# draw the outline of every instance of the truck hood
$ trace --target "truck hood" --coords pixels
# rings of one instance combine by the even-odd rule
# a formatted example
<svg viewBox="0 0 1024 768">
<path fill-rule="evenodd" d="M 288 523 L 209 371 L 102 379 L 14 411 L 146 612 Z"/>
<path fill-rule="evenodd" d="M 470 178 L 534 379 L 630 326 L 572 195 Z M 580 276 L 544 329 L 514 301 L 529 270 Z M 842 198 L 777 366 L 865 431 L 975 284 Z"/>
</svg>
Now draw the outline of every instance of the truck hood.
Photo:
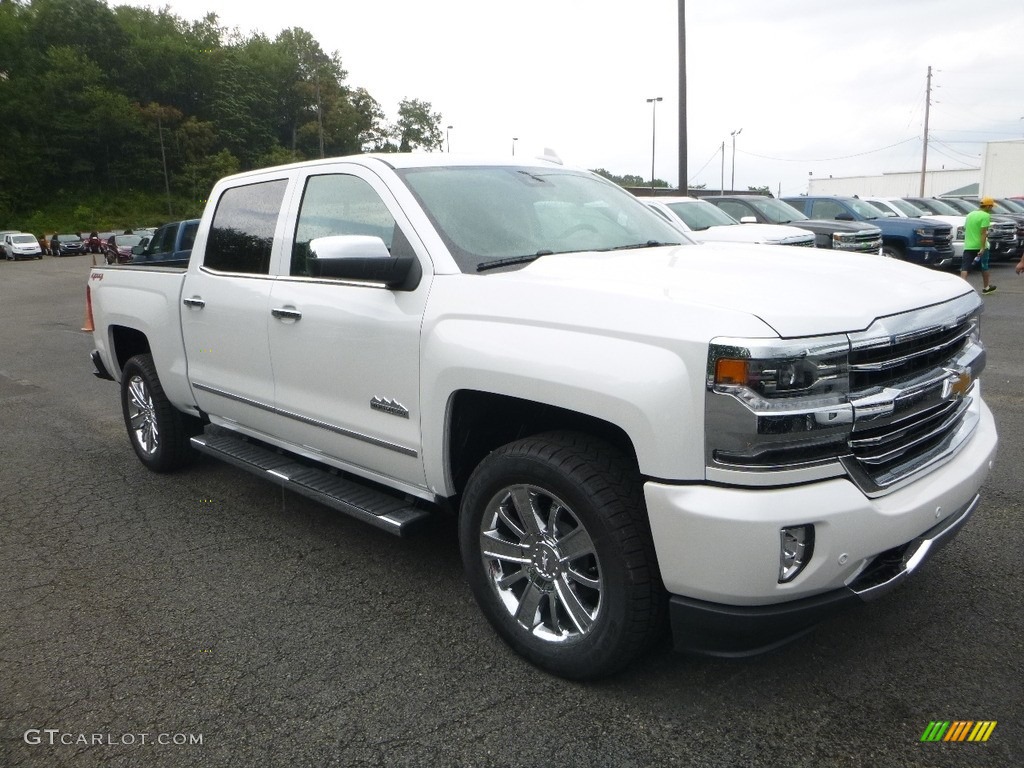
<svg viewBox="0 0 1024 768">
<path fill-rule="evenodd" d="M 738 225 L 718 225 L 709 227 L 704 230 L 699 230 L 688 232 L 692 237 L 700 242 L 728 242 L 754 244 L 771 243 L 778 244 L 813 240 L 813 235 L 806 230 L 786 225 L 747 223 Z"/>
<path fill-rule="evenodd" d="M 754 315 L 784 338 L 864 330 L 877 318 L 947 301 L 973 290 L 959 277 L 876 255 L 779 246 L 707 243 L 695 246 L 671 246 L 624 251 L 558 254 L 542 257 L 523 269 L 492 276 L 500 279 L 542 283 L 548 289 L 552 283 L 564 282 L 566 297 L 579 302 L 581 292 L 597 294 L 601 306 L 613 308 L 616 295 L 629 294 L 653 302 L 669 302 L 713 311 L 717 309 Z"/>
</svg>

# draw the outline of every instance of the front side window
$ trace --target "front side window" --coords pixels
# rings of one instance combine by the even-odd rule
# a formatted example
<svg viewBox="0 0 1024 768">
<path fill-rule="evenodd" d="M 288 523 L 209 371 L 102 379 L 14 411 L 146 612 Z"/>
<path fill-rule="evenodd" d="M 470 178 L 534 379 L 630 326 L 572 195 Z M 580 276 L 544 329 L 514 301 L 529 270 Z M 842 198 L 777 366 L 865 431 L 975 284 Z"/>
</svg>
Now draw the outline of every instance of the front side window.
<svg viewBox="0 0 1024 768">
<path fill-rule="evenodd" d="M 294 276 L 308 276 L 316 274 L 307 267 L 310 256 L 310 242 L 317 238 L 340 235 L 359 235 L 379 237 L 392 254 L 398 256 L 392 245 L 405 242 L 389 209 L 369 183 L 358 177 L 344 174 L 311 176 L 306 184 L 298 217 L 291 259 L 290 274 Z"/>
<path fill-rule="evenodd" d="M 679 231 L 639 200 L 612 183 L 588 173 L 559 168 L 539 167 L 454 166 L 450 167 L 411 168 L 398 171 L 427 214 L 463 272 L 476 272 L 562 253 L 610 250 L 688 242 Z"/>
<path fill-rule="evenodd" d="M 223 193 L 218 202 L 209 233 L 203 266 L 218 271 L 252 274 L 268 274 L 275 230 L 288 180 L 282 179 L 230 188 Z"/>
</svg>

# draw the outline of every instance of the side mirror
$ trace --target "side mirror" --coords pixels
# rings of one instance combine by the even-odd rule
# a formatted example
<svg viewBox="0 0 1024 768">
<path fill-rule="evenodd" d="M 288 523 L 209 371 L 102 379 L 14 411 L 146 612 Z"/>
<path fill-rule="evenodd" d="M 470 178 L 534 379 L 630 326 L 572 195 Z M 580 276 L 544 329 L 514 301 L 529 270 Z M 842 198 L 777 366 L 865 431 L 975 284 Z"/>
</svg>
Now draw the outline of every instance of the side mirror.
<svg viewBox="0 0 1024 768">
<path fill-rule="evenodd" d="M 134 255 L 141 255 L 144 251 L 144 245 L 136 245 L 131 247 L 131 253 Z"/>
<path fill-rule="evenodd" d="M 313 276 L 382 283 L 388 287 L 408 290 L 415 286 L 409 286 L 410 278 L 417 263 L 414 256 L 392 256 L 381 238 L 373 236 L 353 235 L 338 235 L 312 239 L 309 244 L 310 255 L 307 263 Z"/>
<path fill-rule="evenodd" d="M 835 220 L 846 221 L 854 221 L 853 215 L 846 213 L 840 213 L 835 216 Z"/>
</svg>

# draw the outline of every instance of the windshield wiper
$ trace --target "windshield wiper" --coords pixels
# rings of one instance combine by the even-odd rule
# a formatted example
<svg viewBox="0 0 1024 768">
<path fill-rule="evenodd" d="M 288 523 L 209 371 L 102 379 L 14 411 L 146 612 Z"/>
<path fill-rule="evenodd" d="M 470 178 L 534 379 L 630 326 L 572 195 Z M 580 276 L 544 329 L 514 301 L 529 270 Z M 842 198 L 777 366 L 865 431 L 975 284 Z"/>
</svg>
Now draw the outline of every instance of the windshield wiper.
<svg viewBox="0 0 1024 768">
<path fill-rule="evenodd" d="M 644 243 L 629 244 L 602 249 L 597 249 L 602 252 L 635 249 L 648 248 L 675 245 L 681 245 L 681 243 L 673 242 L 674 243 L 655 241 L 657 240 L 649 240 Z"/>
<path fill-rule="evenodd" d="M 554 252 L 550 250 L 541 250 L 533 254 L 508 257 L 497 259 L 493 261 L 478 263 L 476 271 L 481 272 L 492 269 L 515 265 L 530 263 L 545 255 L 550 255 Z"/>
</svg>

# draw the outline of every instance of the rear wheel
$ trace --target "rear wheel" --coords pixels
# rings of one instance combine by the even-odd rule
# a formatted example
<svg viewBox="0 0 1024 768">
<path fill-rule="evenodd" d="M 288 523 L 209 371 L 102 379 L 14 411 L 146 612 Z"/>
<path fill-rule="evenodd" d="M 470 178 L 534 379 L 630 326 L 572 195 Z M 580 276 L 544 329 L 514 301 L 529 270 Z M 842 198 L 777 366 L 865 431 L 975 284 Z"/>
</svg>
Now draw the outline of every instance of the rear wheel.
<svg viewBox="0 0 1024 768">
<path fill-rule="evenodd" d="M 201 425 L 199 420 L 178 411 L 167 398 L 159 381 L 151 355 L 145 354 L 130 358 L 124 367 L 121 380 L 121 399 L 124 419 L 132 446 L 141 462 L 150 469 L 159 472 L 173 471 L 192 462 L 197 455 L 190 443 L 190 438 L 199 432 Z"/>
<path fill-rule="evenodd" d="M 486 457 L 472 474 L 464 494 L 460 519 L 460 546 L 469 582 L 479 605 L 494 628 L 513 649 L 546 671 L 572 679 L 592 679 L 613 673 L 630 662 L 656 639 L 664 627 L 665 600 L 646 516 L 638 471 L 626 457 L 604 441 L 577 433 L 549 433 L 507 444 Z"/>
</svg>

